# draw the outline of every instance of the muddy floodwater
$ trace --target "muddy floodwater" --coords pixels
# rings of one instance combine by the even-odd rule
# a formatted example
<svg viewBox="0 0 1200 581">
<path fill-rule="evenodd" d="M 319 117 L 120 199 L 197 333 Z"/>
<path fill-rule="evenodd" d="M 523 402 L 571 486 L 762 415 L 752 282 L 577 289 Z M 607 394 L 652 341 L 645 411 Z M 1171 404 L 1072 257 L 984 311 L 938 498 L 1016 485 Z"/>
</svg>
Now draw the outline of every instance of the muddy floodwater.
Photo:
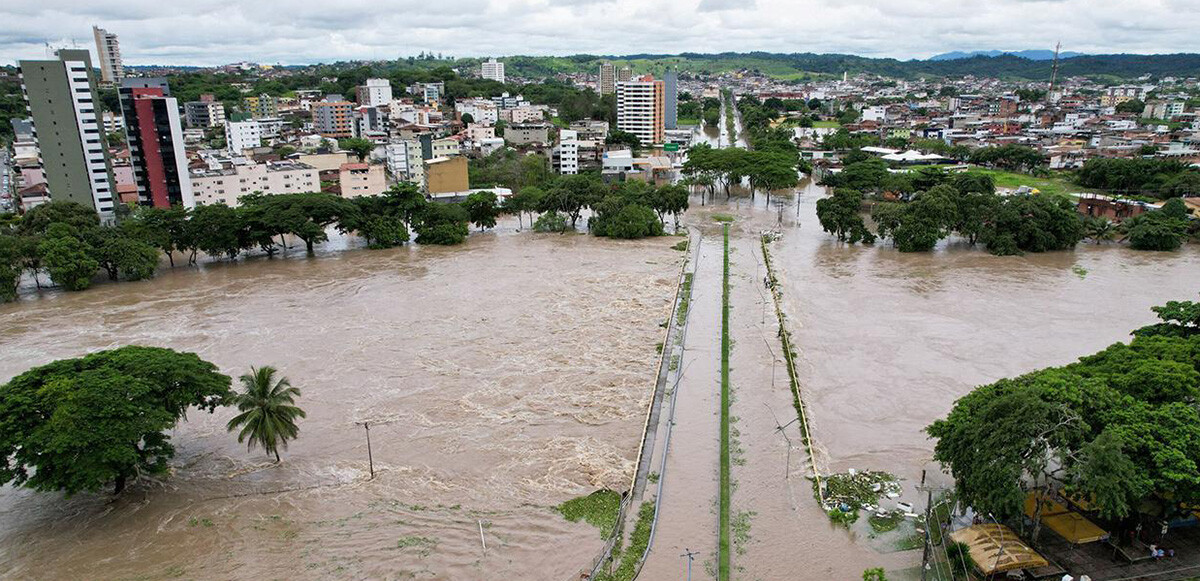
<svg viewBox="0 0 1200 581">
<path fill-rule="evenodd" d="M 196 352 L 234 377 L 254 365 L 275 365 L 303 392 L 301 434 L 274 467 L 261 451 L 248 452 L 223 428 L 233 412 L 192 413 L 171 435 L 178 450 L 169 478 L 142 482 L 116 500 L 105 494 L 74 496 L 0 488 L 0 579 L 477 579 L 570 579 L 593 558 L 604 542 L 594 526 L 566 522 L 551 506 L 604 486 L 624 490 L 632 473 L 646 403 L 652 392 L 660 329 L 669 312 L 682 254 L 670 248 L 675 238 L 620 243 L 591 237 L 514 233 L 503 226 L 498 233 L 473 234 L 464 247 L 331 251 L 311 260 L 295 249 L 290 257 L 175 268 L 148 282 L 101 285 L 81 293 L 50 292 L 0 307 L 0 381 L 48 361 L 127 344 L 155 345 Z M 369 481 L 363 422 L 369 420 L 376 476 Z"/>
</svg>

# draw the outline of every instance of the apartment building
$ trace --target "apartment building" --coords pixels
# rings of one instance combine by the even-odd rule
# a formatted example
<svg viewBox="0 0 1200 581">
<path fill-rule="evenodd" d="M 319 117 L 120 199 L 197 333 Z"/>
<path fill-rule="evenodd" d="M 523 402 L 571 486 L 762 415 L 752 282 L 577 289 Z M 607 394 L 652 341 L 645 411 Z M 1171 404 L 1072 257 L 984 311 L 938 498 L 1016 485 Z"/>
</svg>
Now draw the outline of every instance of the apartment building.
<svg viewBox="0 0 1200 581">
<path fill-rule="evenodd" d="M 385 147 L 388 172 L 397 180 L 412 182 L 423 186 L 425 181 L 424 161 L 421 145 L 418 140 L 394 140 Z"/>
<path fill-rule="evenodd" d="M 387 105 L 392 99 L 392 90 L 390 83 L 387 79 L 372 78 L 366 79 L 365 84 L 356 88 L 356 99 L 359 106 L 363 106 L 374 107 Z"/>
<path fill-rule="evenodd" d="M 19 60 L 19 73 L 23 94 L 33 122 L 34 135 L 45 174 L 48 195 L 54 199 L 73 201 L 94 209 L 104 218 L 111 218 L 114 206 L 115 187 L 98 111 L 97 84 L 88 50 L 63 49 L 58 51 L 56 60 Z"/>
<path fill-rule="evenodd" d="M 190 128 L 206 128 L 223 126 L 226 119 L 224 105 L 211 94 L 202 94 L 199 101 L 187 102 L 184 106 L 186 124 Z"/>
<path fill-rule="evenodd" d="M 137 203 L 165 209 L 179 204 L 189 209 L 195 205 L 177 99 L 171 97 L 166 79 L 140 79 L 128 78 L 122 81 L 119 96 L 126 127 L 126 137 L 137 195 Z"/>
<path fill-rule="evenodd" d="M 486 124 L 495 124 L 499 119 L 499 114 L 497 106 L 490 100 L 484 99 L 465 99 L 455 102 L 455 110 L 461 120 L 465 115 L 470 115 L 473 123 Z"/>
<path fill-rule="evenodd" d="M 664 74 L 664 129 L 671 130 L 677 129 L 678 89 L 678 72 L 674 69 L 669 69 Z"/>
<path fill-rule="evenodd" d="M 498 61 L 494 58 L 490 58 L 489 60 L 481 64 L 481 78 L 493 80 L 501 83 L 505 83 L 505 68 L 504 63 Z"/>
<path fill-rule="evenodd" d="M 464 192 L 469 189 L 468 164 L 466 157 L 453 157 L 451 158 L 433 158 L 426 161 L 426 176 L 425 191 L 431 195 L 455 192 Z"/>
<path fill-rule="evenodd" d="M 243 99 L 243 109 L 253 119 L 277 117 L 278 113 L 278 102 L 276 98 L 270 95 L 264 93 L 257 96 L 248 96 Z"/>
<path fill-rule="evenodd" d="M 262 164 L 254 163 L 235 164 L 227 161 L 218 169 L 192 170 L 191 178 L 196 204 L 201 205 L 222 203 L 232 207 L 238 206 L 240 197 L 251 194 L 260 193 L 269 195 L 314 192 L 320 191 L 320 182 L 317 169 L 309 165 L 293 161 L 281 161 Z"/>
<path fill-rule="evenodd" d="M 600 95 L 615 94 L 616 72 L 616 68 L 611 62 L 603 62 L 600 66 L 598 84 L 598 92 Z"/>
<path fill-rule="evenodd" d="M 511 125 L 505 129 L 504 137 L 507 142 L 514 145 L 543 145 L 551 142 L 550 135 L 551 125 L 547 123 L 523 123 Z"/>
<path fill-rule="evenodd" d="M 655 80 L 650 74 L 634 80 L 626 81 L 618 81 L 616 89 L 617 99 L 617 129 L 637 136 L 643 145 L 660 144 L 664 142 L 665 115 L 664 106 L 665 87 L 663 80 Z"/>
<path fill-rule="evenodd" d="M 517 124 L 539 122 L 545 118 L 545 107 L 538 105 L 524 105 L 503 111 L 502 118 L 510 123 Z"/>
<path fill-rule="evenodd" d="M 124 70 L 117 35 L 108 32 L 94 25 L 93 31 L 101 73 L 101 81 L 106 84 L 111 85 L 119 83 L 124 77 Z"/>
<path fill-rule="evenodd" d="M 387 188 L 383 166 L 363 163 L 345 163 L 339 169 L 339 181 L 341 196 L 347 198 L 352 198 L 362 196 L 369 196 L 382 194 Z"/>
<path fill-rule="evenodd" d="M 568 175 L 573 175 L 578 173 L 579 169 L 579 148 L 578 133 L 572 130 L 565 129 L 560 131 L 559 136 L 559 142 L 553 150 L 552 161 L 559 174 Z"/>
<path fill-rule="evenodd" d="M 327 95 L 323 100 L 312 104 L 312 115 L 315 131 L 323 137 L 338 139 L 354 137 L 354 127 L 353 103 L 347 101 L 340 95 Z"/>
<path fill-rule="evenodd" d="M 616 82 L 627 82 L 633 79 L 633 73 L 631 67 L 622 67 L 617 71 Z"/>
<path fill-rule="evenodd" d="M 255 120 L 237 122 L 225 121 L 225 135 L 227 150 L 232 155 L 238 156 L 245 155 L 245 150 L 261 147 L 262 133 L 260 124 Z"/>
</svg>

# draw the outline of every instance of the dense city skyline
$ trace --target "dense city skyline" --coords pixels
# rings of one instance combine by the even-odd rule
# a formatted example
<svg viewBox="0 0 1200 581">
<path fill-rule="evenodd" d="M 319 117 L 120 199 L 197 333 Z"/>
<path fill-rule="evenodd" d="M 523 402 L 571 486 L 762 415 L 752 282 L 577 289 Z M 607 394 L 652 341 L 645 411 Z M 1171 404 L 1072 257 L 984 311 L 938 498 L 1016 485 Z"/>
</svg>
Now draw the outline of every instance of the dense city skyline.
<svg viewBox="0 0 1200 581">
<path fill-rule="evenodd" d="M 414 56 L 424 51 L 456 56 L 611 54 L 747 51 L 840 53 L 919 60 L 948 51 L 1050 49 L 1060 40 L 1067 50 L 1092 54 L 1200 52 L 1200 41 L 1191 32 L 1200 27 L 1200 12 L 1191 0 L 1159 0 L 1129 10 L 1128 4 L 1107 0 L 1004 0 L 986 3 L 942 1 L 911 3 L 859 0 L 834 4 L 817 2 L 698 0 L 683 2 L 619 0 L 468 0 L 437 5 L 405 0 L 386 2 L 359 0 L 339 3 L 335 9 L 324 3 L 263 1 L 251 4 L 232 0 L 175 6 L 141 0 L 113 5 L 62 0 L 7 7 L 0 28 L 0 63 L 11 64 L 22 58 L 45 58 L 47 42 L 54 46 L 89 45 L 92 23 L 120 35 L 127 64 L 217 65 L 245 60 L 267 63 L 296 64 Z"/>
</svg>

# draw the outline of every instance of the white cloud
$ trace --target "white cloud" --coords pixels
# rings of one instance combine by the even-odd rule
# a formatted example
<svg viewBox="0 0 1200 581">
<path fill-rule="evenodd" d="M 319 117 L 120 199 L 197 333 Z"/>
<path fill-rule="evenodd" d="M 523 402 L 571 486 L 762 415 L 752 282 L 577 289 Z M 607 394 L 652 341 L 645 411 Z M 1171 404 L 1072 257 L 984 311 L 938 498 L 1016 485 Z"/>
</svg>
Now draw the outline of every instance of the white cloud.
<svg viewBox="0 0 1200 581">
<path fill-rule="evenodd" d="M 44 43 L 92 46 L 90 25 L 97 24 L 119 35 L 125 60 L 131 64 L 219 64 L 243 60 L 291 64 L 353 59 L 386 59 L 433 51 L 455 56 L 671 53 L 741 51 L 845 53 L 902 58 L 922 58 L 949 50 L 1049 48 L 1061 40 L 1066 50 L 1094 53 L 1143 53 L 1200 52 L 1200 11 L 1197 0 L 1149 0 L 1132 9 L 1126 0 L 708 0 L 343 0 L 333 3 L 308 0 L 214 0 L 190 3 L 137 0 L 107 3 L 84 0 L 42 0 L 5 8 L 0 23 L 0 63 L 45 56 Z"/>
</svg>

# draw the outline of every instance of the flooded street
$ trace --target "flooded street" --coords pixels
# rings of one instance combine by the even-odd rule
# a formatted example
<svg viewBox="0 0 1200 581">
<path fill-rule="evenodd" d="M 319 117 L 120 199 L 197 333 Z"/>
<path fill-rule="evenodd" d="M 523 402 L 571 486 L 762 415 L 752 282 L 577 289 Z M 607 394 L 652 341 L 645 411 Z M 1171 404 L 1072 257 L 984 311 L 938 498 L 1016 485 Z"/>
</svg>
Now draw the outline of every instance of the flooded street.
<svg viewBox="0 0 1200 581">
<path fill-rule="evenodd" d="M 1186 244 L 1179 252 L 1138 252 L 1119 244 L 1080 243 L 1074 251 L 997 257 L 957 242 L 944 242 L 932 253 L 900 253 L 885 242 L 871 247 L 845 246 L 821 231 L 814 206 L 825 189 L 808 183 L 801 194 L 801 227 L 785 224 L 783 239 L 773 246 L 801 359 L 801 380 L 813 418 L 814 437 L 835 472 L 850 468 L 890 470 L 913 482 L 931 456 L 933 443 L 922 433 L 925 426 L 948 413 L 954 401 L 977 386 L 1051 365 L 1063 365 L 1130 337 L 1128 332 L 1157 320 L 1149 308 L 1173 300 L 1196 300 L 1200 287 L 1200 247 Z M 785 222 L 794 220 L 795 207 L 785 208 Z"/>
<path fill-rule="evenodd" d="M 595 527 L 565 521 L 551 506 L 602 487 L 624 489 L 632 473 L 644 408 L 653 388 L 656 353 L 682 258 L 669 238 L 620 243 L 589 237 L 502 232 L 473 235 L 463 247 L 332 252 L 311 260 L 294 250 L 288 258 L 172 269 L 145 283 L 104 284 L 82 293 L 53 293 L 0 307 L 0 379 L 52 360 L 125 344 L 155 345 L 195 352 L 235 377 L 253 365 L 275 365 L 304 393 L 298 402 L 308 413 L 298 438 L 275 467 L 261 451 L 247 452 L 223 426 L 234 412 L 192 413 L 171 436 L 178 450 L 169 479 L 142 482 L 116 500 L 105 494 L 73 497 L 4 488 L 0 493 L 0 577 L 7 579 L 267 578 L 288 570 L 291 578 L 365 579 L 572 578 L 603 546 Z M 363 421 L 370 421 L 376 478 L 368 481 Z"/>
<path fill-rule="evenodd" d="M 955 242 L 944 243 L 932 254 L 901 254 L 885 242 L 872 247 L 845 246 L 821 231 L 814 205 L 826 190 L 807 181 L 801 189 L 799 215 L 791 197 L 781 211 L 760 195 L 756 198 L 718 195 L 697 213 L 726 212 L 738 216 L 731 230 L 734 414 L 742 464 L 735 466 L 734 514 L 748 524 L 748 534 L 732 563 L 746 579 L 855 579 L 865 567 L 882 566 L 896 573 L 920 564 L 920 552 L 879 553 L 859 525 L 851 532 L 831 524 L 813 499 L 807 460 L 795 425 L 790 427 L 791 461 L 787 461 L 788 444 L 775 428 L 794 418 L 768 294 L 760 291 L 764 272 L 756 245 L 760 231 L 780 227 L 784 237 L 769 245 L 782 289 L 785 311 L 798 348 L 800 384 L 808 409 L 820 473 L 867 469 L 892 471 L 904 481 L 903 499 L 922 505 L 914 487 L 926 467 L 935 483 L 950 484 L 931 460 L 933 444 L 922 431 L 975 386 L 1051 365 L 1064 364 L 1128 337 L 1128 331 L 1156 320 L 1149 308 L 1172 300 L 1194 300 L 1200 287 L 1200 253 L 1194 245 L 1175 253 L 1142 253 L 1120 245 L 1081 243 L 1075 251 L 1000 258 Z"/>
</svg>

